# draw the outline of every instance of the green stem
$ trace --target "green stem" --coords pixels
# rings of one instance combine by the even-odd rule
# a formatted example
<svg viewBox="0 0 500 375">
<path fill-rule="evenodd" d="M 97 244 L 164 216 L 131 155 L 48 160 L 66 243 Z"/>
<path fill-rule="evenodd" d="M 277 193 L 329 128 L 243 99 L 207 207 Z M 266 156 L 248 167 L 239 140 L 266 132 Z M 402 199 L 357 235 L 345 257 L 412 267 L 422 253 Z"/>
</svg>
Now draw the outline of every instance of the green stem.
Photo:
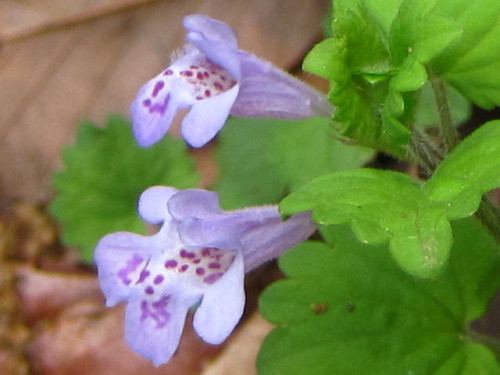
<svg viewBox="0 0 500 375">
<path fill-rule="evenodd" d="M 446 88 L 442 80 L 436 77 L 432 77 L 430 81 L 433 92 L 436 100 L 437 108 L 439 114 L 441 131 L 446 149 L 449 152 L 457 146 L 459 142 L 459 138 L 458 133 L 456 129 L 453 124 L 447 96 Z"/>
<path fill-rule="evenodd" d="M 500 360 L 500 341 L 498 338 L 486 335 L 469 330 L 468 330 L 465 337 L 465 341 L 470 341 L 484 345 L 492 351 L 499 362 Z"/>
</svg>

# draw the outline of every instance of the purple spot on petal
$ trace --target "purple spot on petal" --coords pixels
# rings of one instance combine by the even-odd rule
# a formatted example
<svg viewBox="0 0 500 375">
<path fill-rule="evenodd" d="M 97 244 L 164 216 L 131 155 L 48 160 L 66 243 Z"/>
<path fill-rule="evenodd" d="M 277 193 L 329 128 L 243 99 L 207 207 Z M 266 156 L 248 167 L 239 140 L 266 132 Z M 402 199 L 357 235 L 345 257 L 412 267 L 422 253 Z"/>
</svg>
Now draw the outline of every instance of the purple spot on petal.
<svg viewBox="0 0 500 375">
<path fill-rule="evenodd" d="M 185 272 L 188 268 L 189 266 L 185 264 L 183 265 L 179 268 L 180 273 L 181 272 Z"/>
<path fill-rule="evenodd" d="M 168 76 L 173 74 L 173 71 L 171 69 L 167 69 L 164 73 L 165 76 Z"/>
<path fill-rule="evenodd" d="M 163 102 L 159 103 L 155 103 L 150 106 L 149 111 L 151 113 L 159 112 L 159 113 L 163 115 L 166 111 L 170 98 L 170 94 L 167 94 Z"/>
<path fill-rule="evenodd" d="M 210 256 L 212 249 L 210 248 L 203 248 L 201 252 L 201 255 L 204 257 L 206 257 Z"/>
<path fill-rule="evenodd" d="M 207 89 L 207 90 L 204 91 L 204 93 L 206 97 L 210 97 L 211 95 L 211 91 Z"/>
<path fill-rule="evenodd" d="M 121 268 L 117 273 L 118 278 L 126 285 L 130 285 L 132 281 L 128 276 L 135 271 L 138 267 L 143 261 L 143 258 L 137 254 L 134 254 L 131 259 L 128 259 L 124 268 Z"/>
<path fill-rule="evenodd" d="M 151 105 L 151 100 L 149 99 L 147 99 L 142 102 L 142 103 L 144 107 L 150 107 Z"/>
<path fill-rule="evenodd" d="M 206 272 L 204 268 L 200 267 L 197 267 L 195 271 L 197 275 L 201 275 L 200 276 L 205 274 L 205 272 Z"/>
<path fill-rule="evenodd" d="M 167 268 L 173 268 L 177 267 L 178 264 L 176 260 L 171 259 L 171 260 L 166 261 L 164 265 Z"/>
<path fill-rule="evenodd" d="M 158 300 L 154 302 L 150 303 L 145 300 L 141 301 L 141 306 L 140 306 L 142 314 L 140 320 L 144 321 L 149 318 L 156 322 L 155 328 L 159 329 L 165 327 L 171 317 L 167 310 L 168 304 L 169 304 L 170 296 L 163 296 Z"/>
<path fill-rule="evenodd" d="M 205 78 L 203 73 L 202 72 L 198 72 L 196 77 L 198 78 L 196 79 L 203 80 Z"/>
<path fill-rule="evenodd" d="M 146 294 L 150 295 L 154 294 L 154 290 L 153 287 L 149 286 L 147 286 L 144 291 L 145 291 Z"/>
<path fill-rule="evenodd" d="M 221 268 L 221 264 L 217 262 L 211 262 L 213 263 L 209 263 L 208 267 L 211 269 L 219 269 Z"/>
<path fill-rule="evenodd" d="M 164 280 L 164 276 L 162 275 L 158 275 L 154 278 L 153 282 L 156 286 L 157 285 L 163 282 Z"/>
<path fill-rule="evenodd" d="M 203 277 L 203 282 L 210 285 L 214 283 L 222 277 L 224 273 L 215 273 L 209 275 L 204 278 Z"/>
<path fill-rule="evenodd" d="M 180 72 L 181 76 L 190 77 L 194 76 L 193 75 L 193 72 L 189 70 L 185 70 Z"/>
<path fill-rule="evenodd" d="M 142 283 L 149 277 L 150 273 L 148 270 L 142 270 L 140 273 L 139 278 L 136 282 L 136 284 Z"/>
<path fill-rule="evenodd" d="M 180 252 L 180 256 L 183 258 L 187 258 L 191 259 L 195 258 L 195 253 L 187 251 L 188 250 L 182 249 Z"/>
<path fill-rule="evenodd" d="M 162 81 L 157 81 L 154 87 L 152 94 L 153 97 L 156 97 L 161 90 L 162 90 L 165 85 L 166 84 Z"/>
</svg>

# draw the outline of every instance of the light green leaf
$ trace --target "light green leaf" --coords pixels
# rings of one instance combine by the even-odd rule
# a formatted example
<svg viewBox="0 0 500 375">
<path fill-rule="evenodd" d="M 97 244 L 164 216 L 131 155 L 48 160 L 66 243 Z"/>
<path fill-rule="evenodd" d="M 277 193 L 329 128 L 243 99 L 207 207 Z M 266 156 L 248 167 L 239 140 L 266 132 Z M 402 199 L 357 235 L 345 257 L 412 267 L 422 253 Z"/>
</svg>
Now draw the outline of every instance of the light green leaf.
<svg viewBox="0 0 500 375">
<path fill-rule="evenodd" d="M 174 140 L 168 137 L 152 147 L 144 149 L 137 146 L 132 136 L 130 123 L 117 116 L 110 116 L 104 129 L 88 122 L 81 124 L 75 144 L 65 149 L 63 153 L 64 169 L 53 176 L 53 183 L 58 194 L 52 204 L 51 211 L 63 225 L 63 240 L 66 244 L 80 248 L 84 260 L 91 261 L 93 256 L 93 250 L 99 238 L 108 233 L 116 231 L 129 231 L 141 233 L 145 232 L 144 222 L 136 215 L 137 199 L 144 189 L 154 185 L 166 185 L 182 188 L 194 187 L 198 180 L 193 161 L 187 154 L 185 144 L 180 140 Z"/>
<path fill-rule="evenodd" d="M 470 215 L 477 210 L 482 195 L 486 192 L 500 186 L 500 120 L 485 123 L 455 148 L 438 167 L 432 177 L 428 182 L 425 188 L 431 199 L 436 202 L 443 202 L 449 205 L 449 217 L 464 217 Z"/>
<path fill-rule="evenodd" d="M 489 109 L 500 105 L 500 53 L 498 41 L 500 40 L 500 2 L 496 0 L 479 0 L 475 1 L 457 0 L 438 1 L 437 12 L 455 20 L 463 28 L 462 37 L 442 54 L 436 57 L 430 64 L 430 68 L 452 85 L 466 97 L 480 107 Z"/>
<path fill-rule="evenodd" d="M 420 186 L 408 176 L 397 172 L 365 169 L 341 172 L 320 177 L 284 199 L 280 204 L 280 211 L 286 215 L 298 212 L 312 210 L 314 219 L 321 224 L 339 224 L 350 223 L 360 241 L 368 243 L 378 243 L 389 240 L 392 254 L 401 267 L 412 274 L 422 277 L 431 277 L 438 273 L 447 259 L 452 240 L 451 228 L 447 219 L 447 205 L 430 202 Z"/>
<path fill-rule="evenodd" d="M 385 247 L 362 245 L 343 227 L 328 227 L 321 229 L 334 244 L 333 249 L 324 244 L 313 242 L 304 243 L 281 257 L 280 266 L 288 278 L 271 285 L 260 298 L 260 310 L 264 317 L 277 326 L 265 340 L 258 357 L 259 375 L 300 375 L 304 374 L 327 375 L 396 375 L 403 374 L 426 375 L 430 374 L 447 375 L 500 375 L 500 367 L 490 349 L 472 341 L 466 325 L 485 312 L 488 302 L 500 285 L 498 253 L 494 242 L 480 225 L 472 219 L 454 223 L 457 237 L 448 265 L 437 280 L 427 281 L 414 278 L 400 270 L 393 261 Z"/>
</svg>

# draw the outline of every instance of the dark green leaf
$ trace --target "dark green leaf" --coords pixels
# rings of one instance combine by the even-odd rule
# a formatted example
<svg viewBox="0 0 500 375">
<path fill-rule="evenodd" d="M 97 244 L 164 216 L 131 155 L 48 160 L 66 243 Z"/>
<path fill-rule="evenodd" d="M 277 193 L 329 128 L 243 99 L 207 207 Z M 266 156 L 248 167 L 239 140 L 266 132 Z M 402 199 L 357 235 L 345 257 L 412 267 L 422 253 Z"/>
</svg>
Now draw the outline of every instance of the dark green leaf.
<svg viewBox="0 0 500 375">
<path fill-rule="evenodd" d="M 430 374 L 447 375 L 499 375 L 500 368 L 492 352 L 487 348 L 472 341 L 467 329 L 467 324 L 485 312 L 489 300 L 500 285 L 498 252 L 494 242 L 473 218 L 454 223 L 457 237 L 448 265 L 438 279 L 430 281 L 416 279 L 398 269 L 385 247 L 363 245 L 354 239 L 345 228 L 338 227 L 322 228 L 334 243 L 333 249 L 321 243 L 307 242 L 285 254 L 280 260 L 280 266 L 288 278 L 271 285 L 260 298 L 260 310 L 264 317 L 278 326 L 265 340 L 258 358 L 258 366 L 260 375 L 293 374 L 337 375 L 396 375 L 403 374 L 426 375 Z"/>
</svg>

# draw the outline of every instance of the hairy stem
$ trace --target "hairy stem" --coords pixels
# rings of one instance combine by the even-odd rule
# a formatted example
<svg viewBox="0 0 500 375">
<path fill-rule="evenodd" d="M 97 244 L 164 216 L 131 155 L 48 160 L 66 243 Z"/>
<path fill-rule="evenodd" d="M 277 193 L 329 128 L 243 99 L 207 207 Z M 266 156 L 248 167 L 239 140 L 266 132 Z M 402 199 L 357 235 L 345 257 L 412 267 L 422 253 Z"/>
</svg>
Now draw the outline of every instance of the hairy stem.
<svg viewBox="0 0 500 375">
<path fill-rule="evenodd" d="M 440 127 L 446 150 L 449 152 L 454 149 L 459 142 L 459 136 L 452 122 L 450 109 L 447 96 L 446 87 L 441 79 L 434 77 L 430 79 L 431 85 L 436 101 L 440 122 Z"/>
<path fill-rule="evenodd" d="M 429 177 L 438 165 L 443 159 L 444 155 L 437 145 L 435 145 L 427 134 L 417 128 L 414 128 L 411 135 L 410 148 L 411 157 L 415 163 L 424 168 Z"/>
</svg>

